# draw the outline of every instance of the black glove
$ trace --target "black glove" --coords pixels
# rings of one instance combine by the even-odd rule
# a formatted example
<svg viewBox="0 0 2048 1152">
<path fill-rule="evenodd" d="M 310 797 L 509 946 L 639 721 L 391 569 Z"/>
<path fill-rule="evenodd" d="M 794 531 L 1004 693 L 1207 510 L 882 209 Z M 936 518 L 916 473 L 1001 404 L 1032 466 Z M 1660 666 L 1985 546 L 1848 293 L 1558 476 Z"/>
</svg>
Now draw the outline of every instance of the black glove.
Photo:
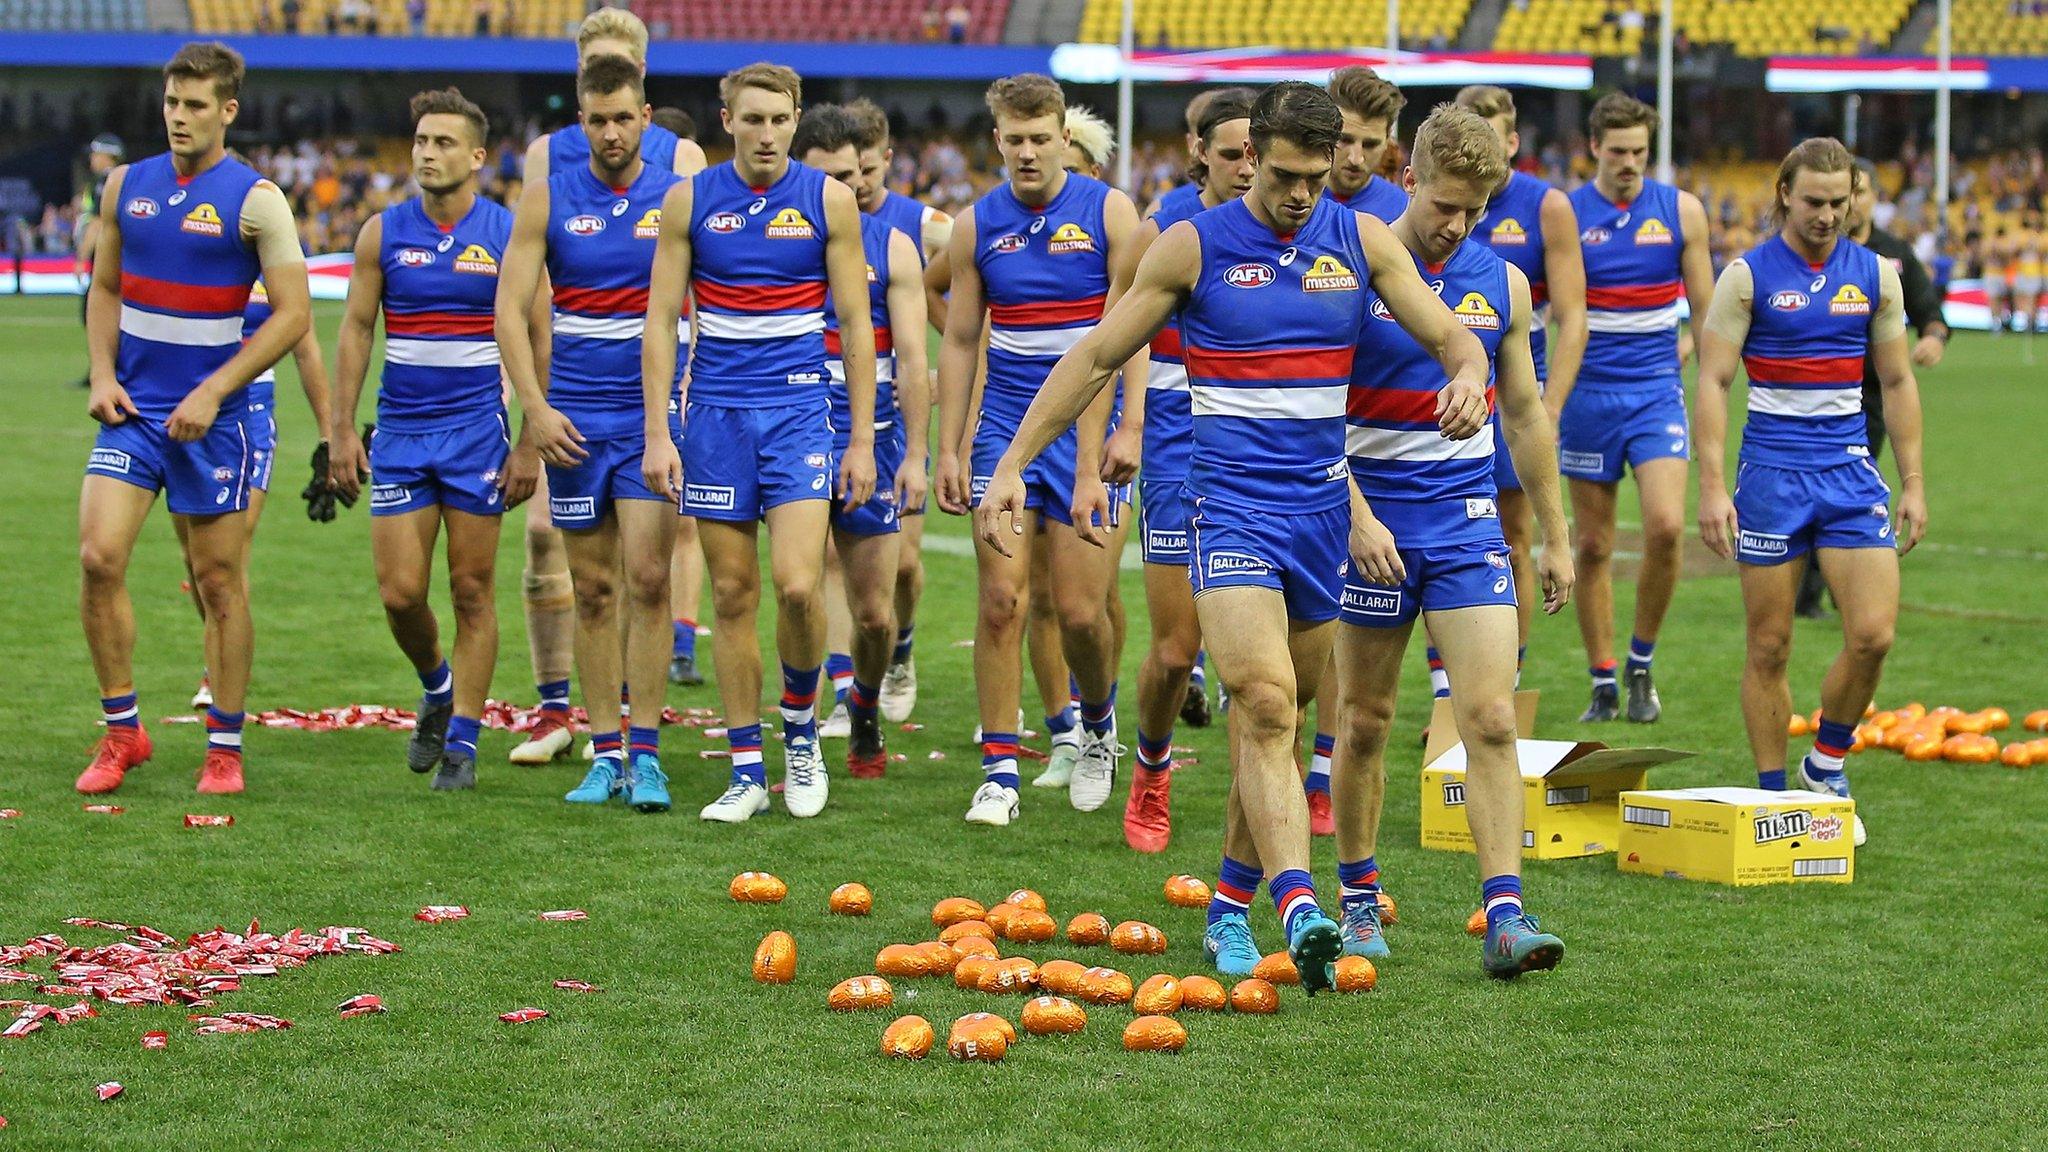
<svg viewBox="0 0 2048 1152">
<path fill-rule="evenodd" d="M 329 482 L 329 445 L 323 439 L 313 452 L 311 463 L 312 477 L 300 496 L 307 502 L 307 513 L 310 520 L 321 523 L 331 522 L 335 519 L 337 495 Z"/>
</svg>

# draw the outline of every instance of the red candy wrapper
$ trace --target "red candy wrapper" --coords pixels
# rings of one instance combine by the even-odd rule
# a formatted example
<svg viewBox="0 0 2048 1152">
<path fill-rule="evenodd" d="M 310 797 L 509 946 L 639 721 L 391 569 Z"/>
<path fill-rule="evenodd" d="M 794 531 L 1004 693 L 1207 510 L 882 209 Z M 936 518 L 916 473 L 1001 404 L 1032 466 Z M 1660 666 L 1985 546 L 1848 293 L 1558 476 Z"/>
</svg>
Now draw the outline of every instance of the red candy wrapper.
<svg viewBox="0 0 2048 1152">
<path fill-rule="evenodd" d="M 415 914 L 414 919 L 428 923 L 440 923 L 468 918 L 470 912 L 466 906 L 428 905 Z"/>
<path fill-rule="evenodd" d="M 528 1007 L 499 1015 L 499 1019 L 503 1022 L 511 1024 L 521 1024 L 546 1018 L 549 1014 L 546 1010 L 538 1008 Z"/>
<path fill-rule="evenodd" d="M 141 1039 L 141 1044 L 144 1049 L 155 1050 L 167 1049 L 168 1045 L 168 1033 L 164 1031 L 151 1031 L 145 1033 Z"/>
<path fill-rule="evenodd" d="M 83 810 L 88 813 L 115 815 L 121 814 L 126 810 L 122 806 L 103 804 L 89 804 L 84 806 Z"/>
<path fill-rule="evenodd" d="M 219 827 L 232 826 L 235 818 L 231 815 L 186 814 L 184 818 L 184 826 L 188 828 L 203 827 Z"/>
<path fill-rule="evenodd" d="M 349 998 L 337 1006 L 341 1019 L 350 1019 L 364 1015 L 382 1013 L 388 1010 L 377 994 L 362 994 Z"/>
<path fill-rule="evenodd" d="M 587 993 L 601 993 L 603 989 L 586 981 L 569 979 L 553 981 L 553 987 L 559 989 Z"/>
<path fill-rule="evenodd" d="M 19 810 L 8 808 L 10 809 L 0 809 L 0 819 L 13 819 L 17 818 L 22 814 Z"/>
<path fill-rule="evenodd" d="M 111 1100 L 125 1092 L 124 1086 L 117 1082 L 106 1082 L 96 1086 L 95 1090 L 99 1100 L 103 1102 Z"/>
<path fill-rule="evenodd" d="M 588 919 L 587 913 L 580 909 L 564 909 L 566 910 L 544 911 L 538 914 L 541 921 L 555 922 L 565 922 L 584 921 Z"/>
</svg>

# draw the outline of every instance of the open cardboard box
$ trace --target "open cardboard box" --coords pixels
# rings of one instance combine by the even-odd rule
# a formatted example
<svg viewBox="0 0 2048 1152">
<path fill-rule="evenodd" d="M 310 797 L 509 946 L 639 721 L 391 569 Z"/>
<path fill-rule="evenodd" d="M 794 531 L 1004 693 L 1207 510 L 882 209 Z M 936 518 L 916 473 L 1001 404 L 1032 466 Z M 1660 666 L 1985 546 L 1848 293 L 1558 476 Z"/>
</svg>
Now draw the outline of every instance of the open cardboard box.
<svg viewBox="0 0 2048 1152">
<path fill-rule="evenodd" d="M 1742 886 L 1796 881 L 1852 882 L 1854 874 L 1854 803 L 1850 799 L 1800 790 L 1770 791 L 1744 787 L 1704 787 L 1700 788 L 1629 792 L 1624 796 L 1617 865 L 1620 871 Z"/>
<path fill-rule="evenodd" d="M 1517 755 L 1524 788 L 1523 857 L 1534 859 L 1579 857 L 1614 851 L 1620 840 L 1622 792 L 1644 788 L 1648 767 L 1691 757 L 1694 753 L 1664 748 L 1611 748 L 1599 741 L 1517 740 Z M 1421 842 L 1425 848 L 1470 852 L 1474 849 L 1465 812 L 1466 750 L 1459 738 L 1449 698 L 1435 700 L 1424 757 L 1421 784 Z M 1518 733 L 1535 731 L 1538 693 L 1524 690 L 1514 695 Z"/>
</svg>

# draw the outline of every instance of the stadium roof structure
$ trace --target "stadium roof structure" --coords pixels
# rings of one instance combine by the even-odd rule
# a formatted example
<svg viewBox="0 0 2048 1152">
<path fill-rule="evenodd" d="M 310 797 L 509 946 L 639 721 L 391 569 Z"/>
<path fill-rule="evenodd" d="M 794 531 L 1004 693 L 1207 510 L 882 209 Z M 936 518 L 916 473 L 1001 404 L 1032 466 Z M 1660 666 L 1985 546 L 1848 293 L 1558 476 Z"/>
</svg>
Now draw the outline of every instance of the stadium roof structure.
<svg viewBox="0 0 2048 1152">
<path fill-rule="evenodd" d="M 1261 84 L 1289 80 L 1323 83 L 1336 68 L 1366 64 L 1395 85 L 1453 87 L 1477 83 L 1570 90 L 1587 90 L 1593 83 L 1592 58 L 1584 55 L 1472 52 L 1401 51 L 1367 47 L 1330 51 L 1306 51 L 1259 47 L 1200 50 L 1136 50 L 1127 64 L 1120 50 L 1109 44 L 1064 44 L 1052 51 L 1052 76 L 1067 83 L 1116 83 L 1127 70 L 1132 81 Z"/>
</svg>

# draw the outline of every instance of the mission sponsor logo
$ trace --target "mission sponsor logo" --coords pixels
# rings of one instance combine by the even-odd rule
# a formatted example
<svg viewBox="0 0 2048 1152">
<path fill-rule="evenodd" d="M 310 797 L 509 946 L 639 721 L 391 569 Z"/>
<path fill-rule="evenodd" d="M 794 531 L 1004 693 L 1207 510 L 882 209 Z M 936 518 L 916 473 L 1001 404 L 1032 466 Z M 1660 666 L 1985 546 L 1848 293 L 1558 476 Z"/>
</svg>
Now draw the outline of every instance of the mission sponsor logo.
<svg viewBox="0 0 2048 1152">
<path fill-rule="evenodd" d="M 1498 331 L 1501 327 L 1501 318 L 1498 311 L 1477 291 L 1466 293 L 1452 311 L 1461 324 L 1471 329 L 1486 331 Z"/>
<path fill-rule="evenodd" d="M 634 229 L 634 239 L 647 240 L 658 239 L 660 231 L 661 210 L 658 206 L 648 210 L 636 223 Z"/>
<path fill-rule="evenodd" d="M 498 262 L 492 254 L 482 246 L 477 244 L 469 244 L 455 259 L 453 266 L 455 272 L 495 276 L 500 272 Z"/>
<path fill-rule="evenodd" d="M 785 207 L 777 212 L 764 227 L 764 235 L 770 239 L 809 239 L 817 235 L 812 225 L 795 207 Z"/>
<path fill-rule="evenodd" d="M 1495 246 L 1524 246 L 1529 242 L 1527 232 L 1519 222 L 1513 219 L 1507 219 L 1494 226 L 1489 235 L 1490 243 Z"/>
<path fill-rule="evenodd" d="M 224 223 L 213 205 L 209 203 L 201 203 L 188 212 L 181 223 L 181 229 L 186 232 L 209 237 L 221 237 L 224 233 Z"/>
<path fill-rule="evenodd" d="M 1634 236 L 1634 243 L 1639 246 L 1654 245 L 1668 246 L 1674 243 L 1674 236 L 1668 227 L 1659 219 L 1651 218 L 1643 221 L 1638 227 Z"/>
<path fill-rule="evenodd" d="M 1856 284 L 1842 284 L 1830 302 L 1830 312 L 1834 315 L 1869 315 L 1871 311 L 1871 301 Z"/>
<path fill-rule="evenodd" d="M 1068 222 L 1059 225 L 1054 231 L 1047 244 L 1047 251 L 1052 254 L 1078 253 L 1095 251 L 1094 239 L 1076 223 Z"/>
<path fill-rule="evenodd" d="M 1358 291 L 1360 284 L 1358 276 L 1334 256 L 1320 254 L 1303 274 L 1302 281 L 1303 292 L 1313 292 Z"/>
</svg>

